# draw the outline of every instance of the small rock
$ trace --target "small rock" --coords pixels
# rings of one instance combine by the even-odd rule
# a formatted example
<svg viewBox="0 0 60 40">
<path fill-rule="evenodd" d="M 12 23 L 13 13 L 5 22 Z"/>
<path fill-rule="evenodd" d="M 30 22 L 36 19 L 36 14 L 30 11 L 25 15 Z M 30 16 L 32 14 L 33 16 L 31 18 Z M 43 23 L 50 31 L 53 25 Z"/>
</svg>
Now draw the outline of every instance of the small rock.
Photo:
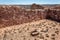
<svg viewBox="0 0 60 40">
<path fill-rule="evenodd" d="M 36 36 L 39 35 L 39 32 L 36 30 L 32 31 L 31 34 L 32 36 Z"/>
</svg>

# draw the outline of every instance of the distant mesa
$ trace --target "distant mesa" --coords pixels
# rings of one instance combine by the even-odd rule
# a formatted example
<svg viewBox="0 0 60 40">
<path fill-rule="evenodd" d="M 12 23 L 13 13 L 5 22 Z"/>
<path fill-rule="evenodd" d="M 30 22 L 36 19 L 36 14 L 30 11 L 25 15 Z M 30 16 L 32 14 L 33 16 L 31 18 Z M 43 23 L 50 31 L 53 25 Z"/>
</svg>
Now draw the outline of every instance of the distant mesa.
<svg viewBox="0 0 60 40">
<path fill-rule="evenodd" d="M 44 9 L 44 7 L 40 5 L 34 3 L 34 4 L 31 5 L 31 9 Z"/>
</svg>

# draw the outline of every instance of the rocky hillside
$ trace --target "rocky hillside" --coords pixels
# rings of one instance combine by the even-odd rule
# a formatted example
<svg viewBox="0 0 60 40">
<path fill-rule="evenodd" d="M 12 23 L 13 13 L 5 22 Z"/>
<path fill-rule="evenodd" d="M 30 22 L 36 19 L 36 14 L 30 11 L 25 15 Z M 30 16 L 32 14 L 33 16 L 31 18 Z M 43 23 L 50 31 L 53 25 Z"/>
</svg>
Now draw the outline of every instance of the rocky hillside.
<svg viewBox="0 0 60 40">
<path fill-rule="evenodd" d="M 27 23 L 19 25 L 10 26 L 5 28 L 1 28 L 0 31 L 0 40 L 60 40 L 60 23 L 53 21 L 44 19 L 44 20 L 35 21 L 30 23 Z"/>
<path fill-rule="evenodd" d="M 43 10 L 41 11 L 37 10 L 39 11 L 33 10 L 30 9 L 30 10 L 22 8 L 18 6 L 0 6 L 0 26 L 6 26 L 10 25 L 8 26 L 13 25 L 22 24 L 23 23 L 30 22 L 42 19 L 44 19 L 46 15 L 45 16 L 46 12 Z"/>
<path fill-rule="evenodd" d="M 44 7 L 40 5 L 33 4 L 30 9 L 22 8 L 24 7 L 10 5 L 9 7 L 9 5 L 3 6 L 5 5 L 1 6 L 0 7 L 0 28 L 3 27 L 9 26 L 16 25 L 29 22 L 35 21 L 43 19 L 51 19 L 59 22 L 60 20 L 60 9 L 51 8 L 45 7 Z"/>
</svg>

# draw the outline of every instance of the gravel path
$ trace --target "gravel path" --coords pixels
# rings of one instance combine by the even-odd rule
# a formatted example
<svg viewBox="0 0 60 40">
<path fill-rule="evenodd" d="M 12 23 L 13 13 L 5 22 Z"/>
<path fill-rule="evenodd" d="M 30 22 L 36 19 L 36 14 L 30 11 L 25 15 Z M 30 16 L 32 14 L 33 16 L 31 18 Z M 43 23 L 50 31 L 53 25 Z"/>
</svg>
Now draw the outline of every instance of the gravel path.
<svg viewBox="0 0 60 40">
<path fill-rule="evenodd" d="M 40 20 L 35 22 L 27 23 L 19 25 L 15 25 L 11 27 L 1 28 L 0 31 L 0 40 L 60 40 L 60 23 L 54 21 L 43 19 L 45 20 Z"/>
</svg>

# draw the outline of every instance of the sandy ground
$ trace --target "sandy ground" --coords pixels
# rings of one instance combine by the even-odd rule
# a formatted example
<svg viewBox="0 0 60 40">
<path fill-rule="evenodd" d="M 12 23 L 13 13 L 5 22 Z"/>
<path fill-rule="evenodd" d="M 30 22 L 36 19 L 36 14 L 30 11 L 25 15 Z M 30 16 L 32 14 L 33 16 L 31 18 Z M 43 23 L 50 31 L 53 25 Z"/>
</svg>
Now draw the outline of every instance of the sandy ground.
<svg viewBox="0 0 60 40">
<path fill-rule="evenodd" d="M 60 40 L 60 23 L 53 21 L 44 19 L 44 20 L 35 21 L 30 23 L 26 23 L 19 25 L 15 25 L 11 27 L 7 27 L 3 28 L 0 29 L 0 40 Z"/>
</svg>

